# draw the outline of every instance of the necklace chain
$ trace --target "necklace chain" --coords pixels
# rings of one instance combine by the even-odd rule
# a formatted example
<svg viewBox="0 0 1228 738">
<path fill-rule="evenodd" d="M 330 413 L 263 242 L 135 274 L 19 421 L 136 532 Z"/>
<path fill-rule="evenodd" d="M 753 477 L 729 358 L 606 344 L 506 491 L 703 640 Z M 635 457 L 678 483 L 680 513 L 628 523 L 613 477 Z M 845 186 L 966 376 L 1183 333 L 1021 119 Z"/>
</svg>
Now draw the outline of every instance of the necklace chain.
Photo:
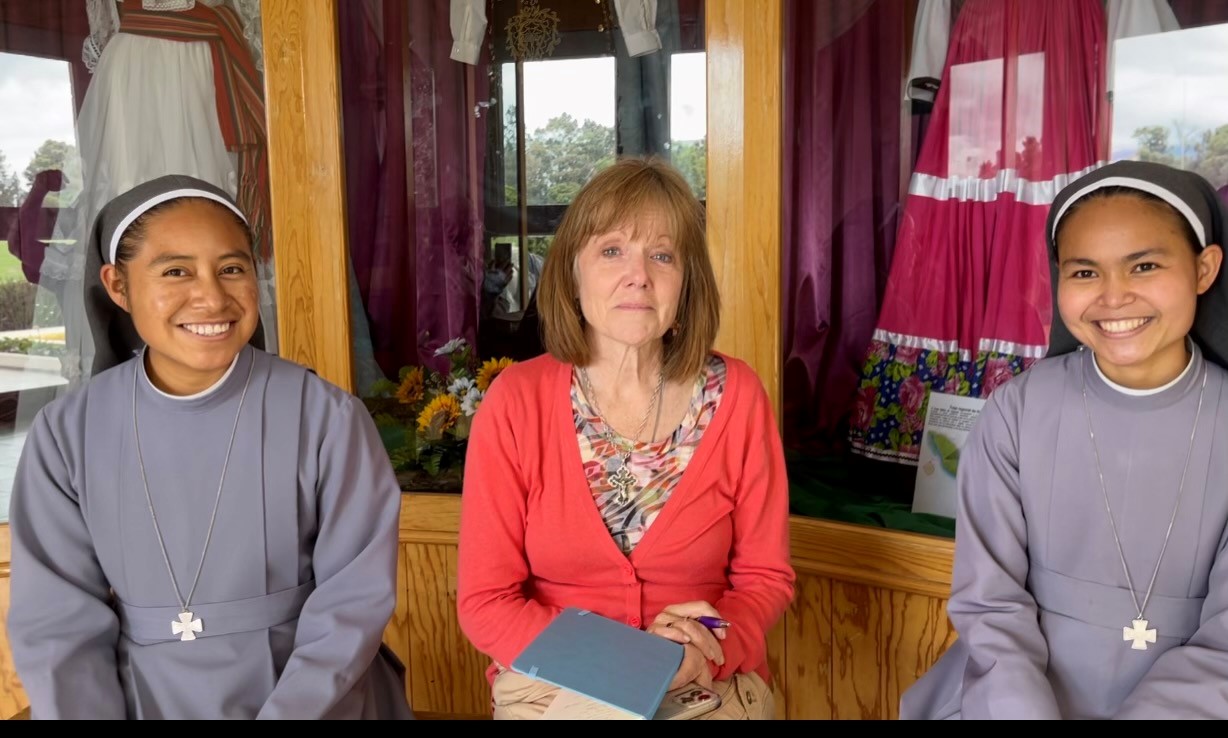
<svg viewBox="0 0 1228 738">
<path fill-rule="evenodd" d="M 582 367 L 579 371 L 586 398 L 596 414 L 602 421 L 605 428 L 605 435 L 612 444 L 623 451 L 624 460 L 629 457 L 636 443 L 638 443 L 654 408 L 658 408 L 658 422 L 660 403 L 663 389 L 664 377 L 663 372 L 659 374 L 658 382 L 652 398 L 631 442 L 627 445 L 618 441 L 627 439 L 617 435 L 599 407 L 590 377 L 586 369 Z M 654 427 L 653 439 L 658 429 Z"/>
<path fill-rule="evenodd" d="M 1132 600 L 1138 614 L 1137 617 L 1141 619 L 1151 597 L 1161 564 L 1171 536 L 1184 491 L 1184 486 L 1191 458 L 1204 400 L 1209 370 L 1204 366 L 1197 410 L 1189 441 L 1189 447 L 1180 480 L 1179 488 L 1161 550 L 1143 600 L 1140 605 L 1128 568 L 1126 559 L 1112 512 L 1097 445 L 1087 395 L 1086 367 L 1083 371 L 1082 388 L 1082 398 L 1091 442 L 1095 459 L 1097 472 L 1112 533 Z M 1094 361 L 1094 356 L 1088 360 Z"/>
<path fill-rule="evenodd" d="M 658 410 L 652 436 L 654 440 L 659 428 L 664 380 L 664 372 L 659 373 L 658 382 L 651 401 L 648 406 L 633 439 L 625 445 L 615 433 L 612 427 L 603 415 L 598 404 L 591 380 L 585 368 L 578 368 L 583 391 L 590 405 L 604 426 L 603 434 L 612 445 L 621 452 L 619 469 L 611 475 L 607 470 L 607 480 L 615 490 L 615 500 L 618 505 L 626 505 L 631 498 L 631 490 L 636 487 L 637 481 L 630 469 L 630 461 L 635 444 L 638 443 L 654 407 Z"/>
<path fill-rule="evenodd" d="M 137 417 L 137 380 L 142 373 L 140 367 L 134 367 L 132 405 L 134 440 L 143 486 L 155 533 L 178 601 L 182 612 L 187 613 L 199 581 L 215 524 L 227 470 L 247 392 L 249 388 L 256 362 L 254 354 L 250 361 L 248 376 L 241 395 L 224 461 L 211 517 L 199 564 L 190 591 L 185 599 L 182 594 L 170 562 L 158 521 L 149 489 L 145 467 L 141 450 Z M 143 353 L 140 361 L 144 361 Z"/>
</svg>

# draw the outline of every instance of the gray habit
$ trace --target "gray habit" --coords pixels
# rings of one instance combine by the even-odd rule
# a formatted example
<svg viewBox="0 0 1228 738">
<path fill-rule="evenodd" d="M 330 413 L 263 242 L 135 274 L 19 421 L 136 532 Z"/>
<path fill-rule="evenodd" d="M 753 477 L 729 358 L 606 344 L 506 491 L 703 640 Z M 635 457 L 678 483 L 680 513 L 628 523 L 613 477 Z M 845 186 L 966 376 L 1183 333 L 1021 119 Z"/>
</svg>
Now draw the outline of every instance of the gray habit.
<svg viewBox="0 0 1228 738">
<path fill-rule="evenodd" d="M 382 633 L 394 609 L 400 491 L 373 425 L 359 401 L 299 367 L 248 346 L 229 375 L 208 395 L 185 399 L 165 396 L 151 386 L 138 358 L 95 376 L 89 385 L 45 407 L 30 430 L 15 481 L 11 509 L 13 601 L 7 625 L 15 662 L 36 718 L 409 718 L 400 663 L 381 646 Z M 170 626 L 180 610 L 148 509 L 135 449 L 132 415 L 133 372 L 140 372 L 136 384 L 141 448 L 154 507 L 180 591 L 186 598 L 198 568 L 239 401 L 252 361 L 256 364 L 237 430 L 211 543 L 189 608 L 204 626 L 195 641 L 181 642 Z"/>
<path fill-rule="evenodd" d="M 1228 558 L 1224 533 L 1228 516 L 1228 373 L 1195 352 L 1192 366 L 1173 387 L 1148 396 L 1131 396 L 1109 386 L 1095 369 L 1089 350 L 1044 360 L 993 393 L 965 447 L 958 475 L 959 502 L 953 587 L 948 612 L 960 639 L 902 699 L 901 718 L 1228 718 Z M 1146 650 L 1133 650 L 1122 634 L 1136 615 L 1105 508 L 1081 394 L 1084 377 L 1109 499 L 1139 603 L 1143 600 L 1165 540 L 1188 450 L 1204 367 L 1209 371 L 1204 404 L 1177 518 L 1144 615 L 1159 636 Z"/>
</svg>

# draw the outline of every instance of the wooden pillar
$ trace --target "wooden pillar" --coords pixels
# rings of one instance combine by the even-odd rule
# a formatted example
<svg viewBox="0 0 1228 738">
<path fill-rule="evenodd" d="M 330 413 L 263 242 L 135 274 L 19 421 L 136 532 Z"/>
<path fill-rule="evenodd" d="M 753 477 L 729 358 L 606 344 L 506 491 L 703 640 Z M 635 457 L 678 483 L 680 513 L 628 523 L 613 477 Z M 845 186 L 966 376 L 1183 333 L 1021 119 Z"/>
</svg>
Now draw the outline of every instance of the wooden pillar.
<svg viewBox="0 0 1228 738">
<path fill-rule="evenodd" d="M 269 158 L 280 355 L 313 368 L 319 375 L 348 391 L 354 391 L 349 293 L 337 13 L 338 0 L 262 0 L 265 64 L 265 89 L 269 136 Z"/>
<path fill-rule="evenodd" d="M 708 166 L 707 207 L 709 244 L 723 300 L 722 328 L 716 347 L 749 363 L 760 376 L 779 415 L 781 375 L 781 207 L 783 0 L 708 0 L 706 7 Z"/>
</svg>

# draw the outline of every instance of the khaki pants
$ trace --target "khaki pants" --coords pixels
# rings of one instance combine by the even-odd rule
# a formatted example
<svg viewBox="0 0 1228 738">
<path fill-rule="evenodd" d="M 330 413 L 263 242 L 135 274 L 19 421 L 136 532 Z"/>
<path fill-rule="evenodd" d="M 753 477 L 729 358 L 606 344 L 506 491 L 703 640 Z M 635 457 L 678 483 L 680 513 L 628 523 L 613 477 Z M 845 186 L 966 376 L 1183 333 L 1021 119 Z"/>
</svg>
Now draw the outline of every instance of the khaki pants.
<svg viewBox="0 0 1228 738">
<path fill-rule="evenodd" d="M 730 680 L 714 682 L 712 690 L 721 696 L 721 706 L 717 709 L 693 719 L 700 720 L 760 720 L 775 719 L 774 698 L 771 690 L 757 673 L 735 674 Z M 518 720 L 539 719 L 552 702 L 559 688 L 509 670 L 502 670 L 492 684 L 493 716 L 495 720 Z"/>
</svg>

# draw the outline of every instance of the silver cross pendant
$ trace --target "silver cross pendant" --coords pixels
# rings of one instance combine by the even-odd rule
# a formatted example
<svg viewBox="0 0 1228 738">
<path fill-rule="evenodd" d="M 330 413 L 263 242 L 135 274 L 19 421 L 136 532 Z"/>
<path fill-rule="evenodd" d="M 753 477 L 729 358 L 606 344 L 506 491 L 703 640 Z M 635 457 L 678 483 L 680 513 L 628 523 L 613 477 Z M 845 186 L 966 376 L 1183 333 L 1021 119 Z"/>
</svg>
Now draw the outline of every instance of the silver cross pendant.
<svg viewBox="0 0 1228 738">
<path fill-rule="evenodd" d="M 172 635 L 179 635 L 181 641 L 188 641 L 196 639 L 196 633 L 202 632 L 203 628 L 202 621 L 198 618 L 194 618 L 193 612 L 185 611 L 180 613 L 177 620 L 171 623 L 172 631 Z"/>
<path fill-rule="evenodd" d="M 1123 627 L 1123 641 L 1132 641 L 1131 648 L 1134 650 L 1147 650 L 1147 643 L 1156 643 L 1157 633 L 1156 629 L 1148 629 L 1149 621 L 1144 619 L 1136 619 L 1132 621 L 1132 627 Z"/>
<path fill-rule="evenodd" d="M 630 497 L 630 492 L 635 485 L 637 480 L 628 468 L 625 461 L 617 472 L 609 478 L 610 484 L 617 490 L 616 501 L 620 504 L 626 504 Z"/>
</svg>

